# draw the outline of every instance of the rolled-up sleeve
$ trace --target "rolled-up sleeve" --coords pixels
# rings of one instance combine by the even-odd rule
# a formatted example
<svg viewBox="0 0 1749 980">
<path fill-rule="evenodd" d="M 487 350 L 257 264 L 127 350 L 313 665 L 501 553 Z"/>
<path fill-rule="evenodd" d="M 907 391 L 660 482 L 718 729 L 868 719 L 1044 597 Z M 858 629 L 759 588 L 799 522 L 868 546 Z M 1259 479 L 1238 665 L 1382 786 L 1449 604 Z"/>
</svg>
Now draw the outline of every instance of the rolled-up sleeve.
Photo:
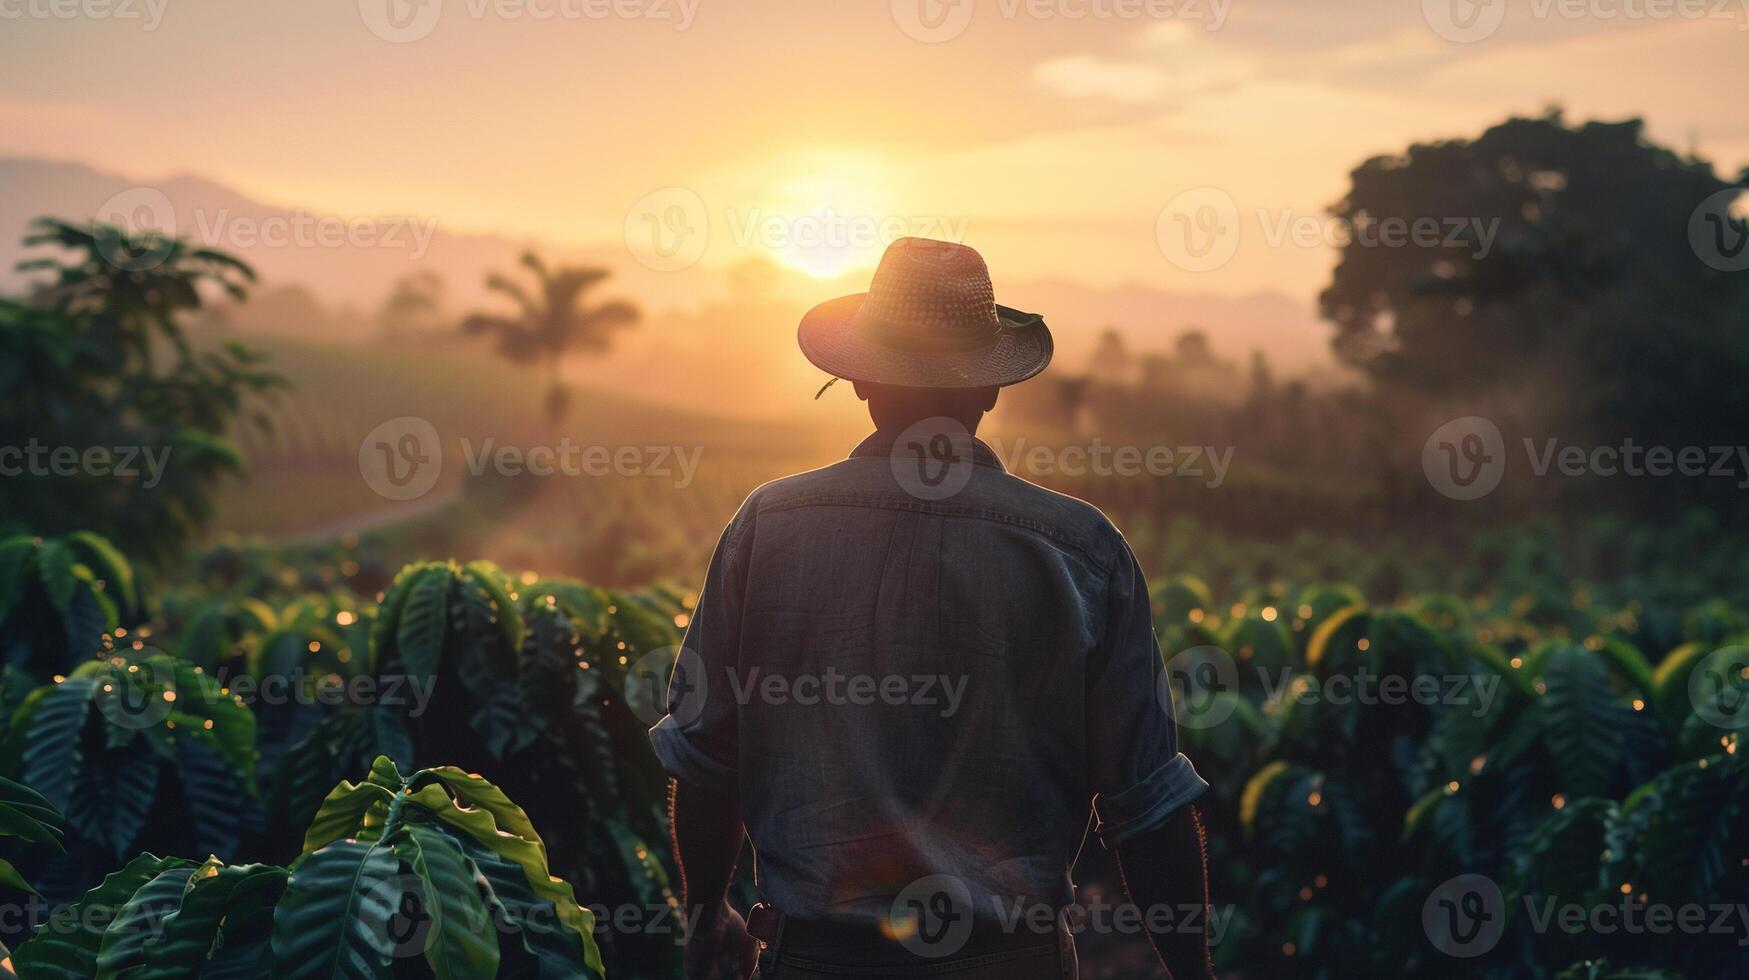
<svg viewBox="0 0 1749 980">
<path fill-rule="evenodd" d="M 680 781 L 717 792 L 732 791 L 738 786 L 738 705 L 731 679 L 739 663 L 744 566 L 737 549 L 747 544 L 740 514 L 723 534 L 712 557 L 698 603 L 690 619 L 668 685 L 665 716 L 650 730 L 651 745 L 666 771 Z"/>
<path fill-rule="evenodd" d="M 1133 555 L 1125 545 L 1111 577 L 1104 638 L 1089 661 L 1085 688 L 1089 771 L 1093 780 L 1097 833 L 1106 848 L 1164 823 L 1171 814 L 1200 796 L 1209 787 L 1179 750 L 1173 707 L 1158 643 L 1153 631 L 1146 581 Z"/>
</svg>

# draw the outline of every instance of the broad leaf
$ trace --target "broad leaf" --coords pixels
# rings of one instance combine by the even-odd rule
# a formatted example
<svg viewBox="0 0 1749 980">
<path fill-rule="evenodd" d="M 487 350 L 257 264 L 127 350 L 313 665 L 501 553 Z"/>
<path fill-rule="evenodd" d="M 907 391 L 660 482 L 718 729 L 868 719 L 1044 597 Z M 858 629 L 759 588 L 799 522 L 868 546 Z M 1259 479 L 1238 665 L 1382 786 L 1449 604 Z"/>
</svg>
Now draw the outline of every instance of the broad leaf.
<svg viewBox="0 0 1749 980">
<path fill-rule="evenodd" d="M 74 904 L 52 915 L 40 929 L 14 952 L 14 965 L 20 974 L 38 980 L 91 980 L 97 973 L 97 959 L 104 937 L 104 927 L 111 923 L 119 910 L 142 885 L 168 870 L 193 864 L 181 858 L 160 858 L 148 853 L 135 858 L 120 870 L 111 874 Z"/>
<path fill-rule="evenodd" d="M 304 857 L 294 869 L 274 917 L 272 940 L 275 977 L 285 980 L 311 980 L 379 978 L 387 976 L 394 948 L 388 927 L 401 895 L 394 852 L 382 844 L 340 840 Z"/>
<path fill-rule="evenodd" d="M 165 916 L 179 906 L 191 875 L 196 869 L 190 865 L 166 869 L 146 882 L 129 898 L 104 934 L 97 958 L 95 980 L 124 980 L 137 977 L 145 968 L 148 946 L 156 944 Z"/>
<path fill-rule="evenodd" d="M 392 849 L 418 876 L 424 888 L 424 911 L 430 923 L 424 946 L 424 955 L 438 980 L 464 980 L 495 975 L 500 959 L 496 929 L 481 895 L 484 879 L 453 838 L 441 830 L 415 823 L 397 834 Z"/>
</svg>

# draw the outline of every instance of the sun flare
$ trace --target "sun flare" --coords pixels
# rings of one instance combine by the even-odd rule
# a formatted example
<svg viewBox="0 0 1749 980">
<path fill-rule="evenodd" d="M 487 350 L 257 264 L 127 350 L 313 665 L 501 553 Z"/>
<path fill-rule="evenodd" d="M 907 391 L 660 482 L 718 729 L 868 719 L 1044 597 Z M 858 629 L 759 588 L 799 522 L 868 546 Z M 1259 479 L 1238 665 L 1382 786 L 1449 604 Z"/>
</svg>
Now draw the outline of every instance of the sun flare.
<svg viewBox="0 0 1749 980">
<path fill-rule="evenodd" d="M 884 164 L 863 153 L 839 151 L 811 154 L 800 173 L 771 187 L 770 205 L 750 214 L 746 233 L 778 263 L 819 279 L 833 279 L 855 268 L 875 266 L 886 245 L 909 232 L 906 220 L 898 211 Z"/>
</svg>

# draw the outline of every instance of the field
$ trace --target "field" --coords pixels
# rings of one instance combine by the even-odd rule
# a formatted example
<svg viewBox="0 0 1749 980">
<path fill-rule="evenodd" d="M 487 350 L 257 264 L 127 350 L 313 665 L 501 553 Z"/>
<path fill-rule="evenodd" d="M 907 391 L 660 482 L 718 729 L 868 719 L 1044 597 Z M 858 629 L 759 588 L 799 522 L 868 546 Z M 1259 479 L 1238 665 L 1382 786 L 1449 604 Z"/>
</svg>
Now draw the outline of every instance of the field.
<svg viewBox="0 0 1749 980">
<path fill-rule="evenodd" d="M 1538 931 L 1524 911 L 1545 902 L 1714 906 L 1742 901 L 1745 781 L 1736 751 L 1742 717 L 1734 683 L 1691 689 L 1690 677 L 1749 624 L 1741 608 L 1716 599 L 1684 608 L 1598 593 L 1540 571 L 1545 592 L 1403 593 L 1393 602 L 1371 600 L 1360 587 L 1259 568 L 1237 544 L 1204 556 L 1219 592 L 1188 573 L 1163 576 L 1154 587 L 1156 622 L 1175 678 L 1186 748 L 1215 788 L 1207 801 L 1217 908 L 1227 915 L 1216 961 L 1239 975 L 1393 975 L 1406 970 L 1456 977 L 1493 963 L 1504 976 L 1554 972 L 1584 959 L 1681 967 L 1690 976 L 1727 976 L 1739 952 L 1727 937 L 1569 936 Z M 218 547 L 205 553 L 184 584 L 128 601 L 129 566 L 88 539 L 9 542 L 0 552 L 15 572 L 7 635 L 30 629 L 37 660 L 6 672 L 14 715 L 9 774 L 43 793 L 12 801 L 65 835 L 68 858 L 21 837 L 13 861 L 51 899 L 72 897 L 136 851 L 219 857 L 217 880 L 271 878 L 257 897 L 263 919 L 256 958 L 284 955 L 285 931 L 316 927 L 290 914 L 300 879 L 271 907 L 284 872 L 230 870 L 250 860 L 280 865 L 325 845 L 348 802 L 380 753 L 408 771 L 446 759 L 501 786 L 523 809 L 497 811 L 500 832 L 528 816 L 544 836 L 552 870 L 602 915 L 593 934 L 612 976 L 672 976 L 675 935 L 654 921 L 672 899 L 662 839 L 661 778 L 641 734 L 654 709 L 650 694 L 693 598 L 682 586 L 620 592 L 473 563 L 412 565 L 389 581 L 370 534 L 316 550 Z M 1436 953 L 1421 913 L 1436 888 L 1463 875 L 1486 877 L 1507 925 L 1483 958 L 1459 963 Z M 1139 936 L 1086 934 L 1089 976 L 1147 976 Z M 1342 698 L 1334 679 L 1368 677 L 1438 684 L 1438 697 L 1392 702 Z M 126 893 L 185 887 L 196 865 L 161 859 L 127 871 Z M 1109 867 L 1092 855 L 1081 870 L 1087 902 L 1115 899 Z M 53 599 L 55 569 L 69 552 L 83 574 L 68 603 Z M 102 628 L 110 653 L 76 668 L 81 632 Z M 429 703 L 416 711 L 391 680 L 410 676 L 430 683 Z M 1352 569 L 1373 589 L 1394 588 L 1388 558 Z M 1529 572 L 1522 552 L 1488 574 L 1501 585 Z M 80 620 L 87 594 L 113 619 Z M 89 940 L 95 952 L 115 944 L 114 928 Z M 381 698 L 329 697 L 336 690 L 376 690 Z M 179 695 L 167 713 L 152 708 L 165 690 Z M 205 923 L 209 939 L 233 927 Z"/>
<path fill-rule="evenodd" d="M 55 280 L 21 301 L 0 300 L 0 450 L 49 449 L 6 486 L 0 534 L 0 967 L 21 978 L 259 977 L 680 977 L 681 923 L 662 772 L 648 744 L 714 542 L 749 491 L 772 478 L 839 459 L 864 432 L 846 384 L 778 421 L 663 407 L 668 400 L 565 384 L 564 363 L 636 318 L 624 304 L 578 299 L 605 271 L 523 260 L 543 299 L 500 285 L 524 310 L 344 345 L 235 330 L 209 314 L 212 296 L 245 297 L 254 273 L 226 253 L 103 225 L 42 221 L 38 235 L 70 256 L 40 264 Z M 1641 139 L 1637 123 L 1570 128 L 1556 114 L 1362 165 L 1351 205 L 1456 185 L 1517 224 L 1503 269 L 1350 251 L 1324 297 L 1353 384 L 1320 389 L 1219 360 L 1196 329 L 1162 352 L 1131 356 L 1114 330 L 1084 375 L 1071 366 L 1015 390 L 980 430 L 1018 474 L 1099 505 L 1124 534 L 1149 578 L 1153 623 L 1183 747 L 1205 777 L 1214 964 L 1222 977 L 1727 978 L 1749 970 L 1749 771 L 1739 743 L 1749 719 L 1749 507 L 1732 480 L 1622 480 L 1620 470 L 1519 474 L 1471 501 L 1458 491 L 1521 444 L 1621 445 L 1624 432 L 1667 453 L 1739 439 L 1744 291 L 1669 242 L 1661 217 L 1586 213 L 1622 173 L 1660 187 L 1662 215 L 1720 190 L 1710 169 Z M 1085 847 L 1076 872 L 1085 977 L 1123 980 L 1157 975 L 1148 944 L 1126 916 L 1110 855 Z M 1208 470 L 1132 473 L 1046 466 L 1113 445 L 1208 462 Z M 108 466 L 108 449 L 160 449 L 175 465 L 145 475 Z M 1540 219 L 1565 201 L 1587 218 L 1551 231 Z M 1500 357 L 1527 336 L 1549 344 L 1533 357 Z M 1411 326 L 1380 339 L 1381 303 Z M 1530 152 L 1555 154 L 1563 171 L 1521 167 Z M 758 898 L 746 861 L 733 900 Z M 1571 236 L 1612 228 L 1585 250 Z"/>
<path fill-rule="evenodd" d="M 371 813 L 364 788 L 419 767 L 451 764 L 486 778 L 522 807 L 496 812 L 500 833 L 529 819 L 577 901 L 605 912 L 591 933 L 610 976 L 674 976 L 677 933 L 659 923 L 672 900 L 658 770 L 642 736 L 706 557 L 742 494 L 805 455 L 769 452 L 760 434 L 611 402 L 582 403 L 579 419 L 655 442 L 699 441 L 714 457 L 686 487 L 641 477 L 461 478 L 429 508 L 399 511 L 363 484 L 355 452 L 363 423 L 405 405 L 457 430 L 542 438 L 529 403 L 500 402 L 494 377 L 453 385 L 441 359 L 397 374 L 370 349 L 336 354 L 282 343 L 275 360 L 302 383 L 280 436 L 253 444 L 252 483 L 221 501 L 220 525 L 234 528 L 173 576 L 157 580 L 93 537 L 15 539 L 4 546 L 8 648 L 33 651 L 6 669 L 13 805 L 51 828 L 68 856 L 18 838 L 17 872 L 52 900 L 70 900 L 139 851 L 227 863 L 135 862 L 84 901 L 130 906 L 206 879 L 256 887 L 254 932 L 208 920 L 202 934 L 258 964 L 316 940 L 365 942 L 336 906 L 320 913 L 304 906 L 344 897 L 299 886 L 311 855 L 342 863 L 331 827 Z M 1220 930 L 1216 962 L 1236 975 L 1552 974 L 1586 960 L 1676 968 L 1693 977 L 1727 975 L 1740 954 L 1728 936 L 1563 935 L 1526 914 L 1542 905 L 1712 907 L 1744 900 L 1745 797 L 1734 674 L 1713 688 L 1692 679 L 1717 674 L 1749 627 L 1749 583 L 1735 548 L 1702 511 L 1675 528 L 1521 526 L 1473 536 L 1456 552 L 1430 536 L 1303 532 L 1285 542 L 1243 519 L 1269 485 L 1240 473 L 1221 496 L 1189 483 L 1092 478 L 1061 487 L 1104 502 L 1147 568 L 1187 750 L 1215 788 L 1205 802 Z M 1478 883 L 1503 926 L 1474 961 L 1439 955 L 1437 943 L 1460 941 L 1423 909 L 1453 882 Z M 1088 976 L 1147 976 L 1147 950 L 1139 935 L 1084 933 Z M 1086 854 L 1080 876 L 1088 903 L 1117 899 L 1115 877 L 1102 854 Z M 20 947 L 20 959 L 84 956 L 37 939 Z M 488 856 L 464 835 L 453 845 L 491 879 Z M 121 941 L 112 928 L 82 940 L 96 959 Z M 410 777 L 467 799 L 450 775 Z M 451 944 L 440 916 L 427 958 Z M 129 952 L 149 977 L 173 969 Z M 392 688 L 407 677 L 428 704 Z M 486 955 L 454 936 L 455 955 Z"/>
</svg>

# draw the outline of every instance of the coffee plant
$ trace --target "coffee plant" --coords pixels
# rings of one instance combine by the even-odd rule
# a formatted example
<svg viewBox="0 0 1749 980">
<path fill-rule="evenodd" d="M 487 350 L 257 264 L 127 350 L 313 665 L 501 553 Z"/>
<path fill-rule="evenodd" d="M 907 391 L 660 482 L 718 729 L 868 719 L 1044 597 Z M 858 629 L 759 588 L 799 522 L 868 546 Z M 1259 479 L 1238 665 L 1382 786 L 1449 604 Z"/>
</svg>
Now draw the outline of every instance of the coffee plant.
<svg viewBox="0 0 1749 980">
<path fill-rule="evenodd" d="M 301 854 L 286 867 L 142 854 L 128 862 L 77 901 L 54 914 L 11 958 L 17 977 L 150 980 L 271 976 L 285 978 L 424 976 L 447 980 L 493 976 L 598 980 L 604 975 L 590 913 L 578 905 L 569 885 L 550 874 L 543 842 L 520 808 L 484 778 L 446 766 L 403 775 L 387 757 L 379 757 L 361 783 L 342 782 L 329 793 L 306 832 Z"/>
<path fill-rule="evenodd" d="M 0 885 L 68 905 L 33 928 L 10 933 L 18 976 L 678 976 L 680 928 L 666 851 L 665 778 L 645 734 L 694 597 L 671 585 L 628 592 L 504 571 L 485 561 L 410 564 L 374 595 L 354 591 L 348 578 L 252 567 L 262 553 L 144 595 L 127 560 L 98 536 L 80 533 L 0 543 L 0 631 L 13 640 L 1 668 Z M 1749 904 L 1749 774 L 1737 748 L 1749 714 L 1745 617 L 1734 603 L 1710 600 L 1677 610 L 1540 591 L 1462 597 L 1431 591 L 1376 605 L 1350 584 L 1255 581 L 1224 602 L 1206 581 L 1181 573 L 1154 589 L 1156 627 L 1175 682 L 1183 745 L 1213 787 L 1201 804 L 1210 829 L 1215 902 L 1233 914 L 1215 954 L 1222 969 L 1256 975 L 1357 976 L 1727 977 L 1746 965 L 1735 934 L 1566 930 L 1546 920 L 1545 909 Z M 1478 875 L 1497 890 L 1498 936 L 1471 956 L 1445 955 L 1436 921 L 1448 883 Z M 638 916 L 635 928 L 593 921 L 577 899 Z M 1355 684 L 1424 696 L 1340 697 Z"/>
</svg>

